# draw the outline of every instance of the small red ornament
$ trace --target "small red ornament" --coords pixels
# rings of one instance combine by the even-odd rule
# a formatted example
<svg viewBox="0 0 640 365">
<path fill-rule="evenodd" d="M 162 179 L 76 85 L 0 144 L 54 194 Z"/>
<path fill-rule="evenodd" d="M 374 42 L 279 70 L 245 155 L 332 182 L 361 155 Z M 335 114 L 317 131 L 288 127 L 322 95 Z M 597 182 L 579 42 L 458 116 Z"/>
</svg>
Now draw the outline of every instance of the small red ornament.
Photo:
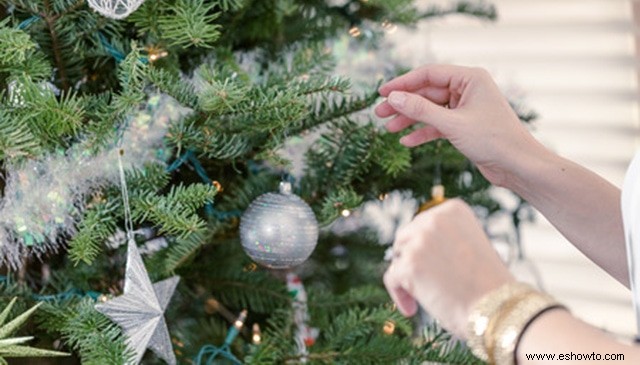
<svg viewBox="0 0 640 365">
<path fill-rule="evenodd" d="M 305 345 L 308 347 L 310 347 L 314 345 L 315 343 L 315 339 L 311 337 L 305 337 L 304 340 Z"/>
</svg>

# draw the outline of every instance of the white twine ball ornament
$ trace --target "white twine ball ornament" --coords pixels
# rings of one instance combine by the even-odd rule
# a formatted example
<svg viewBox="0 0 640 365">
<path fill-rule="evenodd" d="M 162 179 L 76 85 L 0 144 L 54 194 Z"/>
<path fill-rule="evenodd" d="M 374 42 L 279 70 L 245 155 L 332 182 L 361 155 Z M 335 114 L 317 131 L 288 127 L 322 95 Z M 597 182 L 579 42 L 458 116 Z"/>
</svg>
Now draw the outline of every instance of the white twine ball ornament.
<svg viewBox="0 0 640 365">
<path fill-rule="evenodd" d="M 124 19 L 136 10 L 143 4 L 144 0 L 88 0 L 89 6 L 94 10 L 106 17 L 114 19 Z"/>
</svg>

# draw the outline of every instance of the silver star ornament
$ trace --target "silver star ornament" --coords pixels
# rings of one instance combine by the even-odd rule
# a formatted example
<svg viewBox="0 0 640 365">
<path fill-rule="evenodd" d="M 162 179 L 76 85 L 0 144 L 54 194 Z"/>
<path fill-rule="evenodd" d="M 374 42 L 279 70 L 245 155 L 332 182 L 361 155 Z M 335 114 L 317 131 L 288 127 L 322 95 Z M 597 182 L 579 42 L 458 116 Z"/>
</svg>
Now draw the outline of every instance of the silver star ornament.
<svg viewBox="0 0 640 365">
<path fill-rule="evenodd" d="M 101 304 L 96 304 L 96 310 L 108 317 L 122 328 L 127 338 L 127 345 L 135 354 L 135 360 L 128 365 L 135 365 L 139 364 L 147 348 L 151 350 L 171 365 L 175 365 L 176 361 L 164 315 L 166 309 L 180 279 L 177 275 L 152 285 L 134 239 L 129 239 L 128 244 L 127 259 L 124 288 L 124 294 Z"/>
</svg>

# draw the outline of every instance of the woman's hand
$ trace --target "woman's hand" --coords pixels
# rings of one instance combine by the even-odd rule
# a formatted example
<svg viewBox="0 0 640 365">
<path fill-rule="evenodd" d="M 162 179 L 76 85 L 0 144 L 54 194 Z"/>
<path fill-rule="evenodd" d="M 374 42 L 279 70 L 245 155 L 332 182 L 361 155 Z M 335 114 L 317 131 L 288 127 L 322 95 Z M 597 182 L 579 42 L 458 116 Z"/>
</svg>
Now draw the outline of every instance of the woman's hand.
<svg viewBox="0 0 640 365">
<path fill-rule="evenodd" d="M 386 125 L 390 132 L 399 132 L 419 122 L 426 125 L 402 138 L 401 143 L 409 147 L 416 146 L 438 138 L 445 138 L 477 165 L 486 178 L 496 185 L 503 186 L 514 168 L 518 168 L 526 158 L 547 151 L 531 135 L 522 124 L 488 73 L 482 69 L 445 65 L 426 65 L 388 82 L 380 87 L 379 94 L 389 98 L 376 107 L 376 113 L 380 118 L 395 116 Z"/>
<path fill-rule="evenodd" d="M 463 339 L 470 306 L 483 295 L 514 279 L 489 242 L 473 212 L 467 204 L 458 199 L 452 199 L 418 215 L 412 222 L 399 230 L 394 243 L 394 258 L 384 277 L 386 287 L 401 313 L 408 317 L 416 313 L 418 302 L 447 329 Z"/>
</svg>

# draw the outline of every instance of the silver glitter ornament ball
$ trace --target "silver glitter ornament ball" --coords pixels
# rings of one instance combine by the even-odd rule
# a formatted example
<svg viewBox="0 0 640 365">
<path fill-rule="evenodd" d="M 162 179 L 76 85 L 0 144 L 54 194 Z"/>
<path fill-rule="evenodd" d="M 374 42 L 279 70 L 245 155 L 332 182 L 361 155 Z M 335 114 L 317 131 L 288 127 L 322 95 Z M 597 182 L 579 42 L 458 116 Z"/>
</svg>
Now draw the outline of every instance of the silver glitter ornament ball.
<svg viewBox="0 0 640 365">
<path fill-rule="evenodd" d="M 275 269 L 285 269 L 301 264 L 309 257 L 317 244 L 318 234 L 318 223 L 312 210 L 301 198 L 291 192 L 291 183 L 281 181 L 279 193 L 269 193 L 261 195 L 253 201 L 241 217 L 240 228 L 240 236 L 242 245 L 246 253 L 255 261 L 264 266 Z"/>
</svg>

